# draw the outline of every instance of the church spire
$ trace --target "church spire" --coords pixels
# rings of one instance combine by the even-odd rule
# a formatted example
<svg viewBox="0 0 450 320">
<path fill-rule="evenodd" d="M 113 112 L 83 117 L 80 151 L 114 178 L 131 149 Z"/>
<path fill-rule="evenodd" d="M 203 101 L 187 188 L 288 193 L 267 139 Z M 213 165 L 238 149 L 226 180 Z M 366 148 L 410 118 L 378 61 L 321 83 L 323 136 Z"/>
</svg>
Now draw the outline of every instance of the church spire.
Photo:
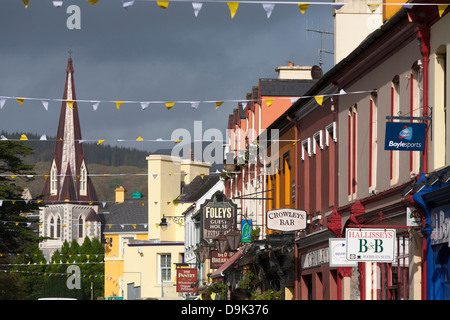
<svg viewBox="0 0 450 320">
<path fill-rule="evenodd" d="M 66 71 L 66 79 L 60 116 L 59 120 L 55 147 L 49 175 L 44 184 L 43 193 L 44 199 L 53 202 L 96 202 L 98 201 L 95 189 L 89 177 L 87 168 L 84 157 L 83 145 L 79 142 L 82 140 L 74 82 L 74 71 L 72 58 L 69 56 Z"/>
</svg>

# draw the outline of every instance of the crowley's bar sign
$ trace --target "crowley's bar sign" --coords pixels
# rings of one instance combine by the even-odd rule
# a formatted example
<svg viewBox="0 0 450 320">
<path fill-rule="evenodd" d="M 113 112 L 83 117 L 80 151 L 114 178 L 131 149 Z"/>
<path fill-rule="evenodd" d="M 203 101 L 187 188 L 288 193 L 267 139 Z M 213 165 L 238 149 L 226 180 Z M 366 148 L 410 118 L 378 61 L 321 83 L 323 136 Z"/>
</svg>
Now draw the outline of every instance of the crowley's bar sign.
<svg viewBox="0 0 450 320">
<path fill-rule="evenodd" d="M 367 262 L 393 262 L 395 259 L 395 249 L 396 233 L 395 229 L 373 228 L 375 229 L 365 228 L 348 228 L 346 231 L 346 259 L 350 261 Z"/>
<path fill-rule="evenodd" d="M 426 127 L 425 123 L 417 123 L 395 122 L 387 122 L 386 125 L 385 150 L 392 150 L 415 151 L 423 151 L 425 144 L 425 131 Z"/>
<path fill-rule="evenodd" d="M 287 208 L 283 209 L 269 210 L 266 215 L 267 227 L 269 229 L 279 231 L 293 231 L 302 230 L 306 228 L 306 211 Z"/>
</svg>

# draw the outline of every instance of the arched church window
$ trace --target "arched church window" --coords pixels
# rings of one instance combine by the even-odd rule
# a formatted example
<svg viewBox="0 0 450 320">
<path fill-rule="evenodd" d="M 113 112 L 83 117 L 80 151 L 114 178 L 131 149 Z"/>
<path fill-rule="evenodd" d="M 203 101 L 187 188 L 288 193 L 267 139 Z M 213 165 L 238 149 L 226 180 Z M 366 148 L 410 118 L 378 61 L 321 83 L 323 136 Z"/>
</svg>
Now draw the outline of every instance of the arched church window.
<svg viewBox="0 0 450 320">
<path fill-rule="evenodd" d="M 83 230 L 84 222 L 82 216 L 80 216 L 78 220 L 78 236 L 79 238 L 83 238 Z"/>
<path fill-rule="evenodd" d="M 83 162 L 80 169 L 80 195 L 87 195 L 87 170 L 84 162 Z"/>
<path fill-rule="evenodd" d="M 57 217 L 56 232 L 56 237 L 59 238 L 61 237 L 61 220 L 59 216 Z"/>
<path fill-rule="evenodd" d="M 50 177 L 50 191 L 51 195 L 56 195 L 57 193 L 58 176 L 57 171 L 56 163 L 54 161 L 51 168 Z"/>
<path fill-rule="evenodd" d="M 54 227 L 55 229 L 54 223 L 54 219 L 52 216 L 50 219 L 50 237 L 53 238 L 54 236 Z"/>
</svg>

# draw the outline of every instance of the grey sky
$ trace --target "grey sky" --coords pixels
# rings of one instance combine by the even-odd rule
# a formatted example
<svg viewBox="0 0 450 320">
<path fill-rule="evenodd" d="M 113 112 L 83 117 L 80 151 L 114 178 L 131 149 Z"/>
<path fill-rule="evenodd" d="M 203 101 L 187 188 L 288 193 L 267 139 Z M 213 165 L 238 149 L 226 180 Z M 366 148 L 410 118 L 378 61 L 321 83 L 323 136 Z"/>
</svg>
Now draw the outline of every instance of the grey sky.
<svg viewBox="0 0 450 320">
<path fill-rule="evenodd" d="M 333 19 L 331 6 L 311 5 L 303 15 L 295 5 L 276 5 L 271 17 L 267 19 L 261 4 L 241 3 L 233 20 L 226 3 L 204 3 L 199 15 L 195 17 L 191 3 L 170 2 L 168 8 L 163 10 L 154 2 L 136 1 L 135 5 L 126 10 L 122 8 L 121 0 L 101 0 L 92 7 L 86 0 L 65 0 L 62 8 L 54 8 L 51 0 L 31 0 L 26 10 L 21 0 L 0 0 L 0 96 L 17 96 L 56 99 L 62 99 L 69 46 L 73 51 L 75 86 L 78 99 L 95 100 L 169 101 L 180 100 L 220 100 L 243 99 L 260 78 L 277 78 L 275 67 L 291 61 L 298 65 L 313 65 L 319 63 L 320 38 L 306 31 L 306 27 L 333 31 Z M 104 139 L 106 144 L 120 139 L 133 140 L 140 136 L 146 139 L 170 139 L 172 131 L 178 128 L 185 128 L 191 131 L 195 120 L 202 121 L 203 129 L 214 128 L 225 130 L 228 116 L 238 103 L 225 102 L 217 111 L 214 104 L 201 104 L 197 110 L 191 108 L 189 104 L 176 104 L 170 111 L 162 104 L 152 104 L 143 112 L 138 104 L 124 104 L 118 111 L 113 103 L 100 103 L 98 110 L 94 112 L 91 103 L 78 103 L 83 139 L 91 140 Z M 0 113 L 0 129 L 17 132 L 56 135 L 57 125 L 61 102 L 50 101 L 48 112 L 39 101 L 26 101 L 22 107 L 14 100 L 8 100 Z M 67 6 L 77 4 L 81 10 L 81 30 L 69 30 L 66 26 Z M 120 145 L 154 150 L 168 145 L 154 142 L 128 142 Z M 324 36 L 324 50 L 333 51 L 333 38 Z M 324 71 L 332 68 L 332 55 L 324 55 Z"/>
</svg>

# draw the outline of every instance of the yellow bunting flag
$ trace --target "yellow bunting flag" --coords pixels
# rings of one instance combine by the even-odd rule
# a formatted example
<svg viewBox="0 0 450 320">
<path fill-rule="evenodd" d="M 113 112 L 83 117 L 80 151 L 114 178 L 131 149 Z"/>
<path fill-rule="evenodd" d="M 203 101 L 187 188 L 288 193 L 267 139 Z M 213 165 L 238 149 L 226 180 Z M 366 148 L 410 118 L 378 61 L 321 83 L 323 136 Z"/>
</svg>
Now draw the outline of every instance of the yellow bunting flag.
<svg viewBox="0 0 450 320">
<path fill-rule="evenodd" d="M 99 0 L 87 0 L 87 2 L 88 2 L 92 5 L 96 4 Z"/>
<path fill-rule="evenodd" d="M 323 100 L 324 97 L 322 96 L 315 96 L 315 99 L 317 103 L 321 106 L 322 106 Z"/>
<path fill-rule="evenodd" d="M 166 102 L 165 105 L 168 110 L 169 110 L 174 106 L 175 102 Z"/>
<path fill-rule="evenodd" d="M 373 3 L 371 4 L 367 4 L 371 12 L 374 13 L 378 8 L 380 4 L 378 3 Z"/>
<path fill-rule="evenodd" d="M 143 205 L 141 206 L 145 206 L 145 202 L 140 203 Z"/>
<path fill-rule="evenodd" d="M 449 5 L 438 5 L 439 16 L 442 17 L 443 13 L 444 13 L 448 6 Z"/>
<path fill-rule="evenodd" d="M 157 1 L 157 5 L 161 8 L 163 9 L 167 9 L 169 4 L 169 1 Z"/>
<path fill-rule="evenodd" d="M 14 205 L 16 201 L 14 200 L 11 201 L 13 205 Z"/>
<path fill-rule="evenodd" d="M 18 176 L 15 175 L 12 175 L 11 178 L 14 179 Z"/>
<path fill-rule="evenodd" d="M 38 200 L 37 202 L 38 204 L 42 202 L 42 200 Z"/>
<path fill-rule="evenodd" d="M 143 141 L 143 139 L 140 135 L 136 140 L 137 141 Z"/>
<path fill-rule="evenodd" d="M 239 2 L 227 2 L 227 4 L 229 8 L 231 16 L 232 20 L 233 19 L 235 15 L 239 5 Z"/>
<path fill-rule="evenodd" d="M 293 145 L 294 145 L 299 141 L 295 140 L 293 141 Z"/>
<path fill-rule="evenodd" d="M 28 140 L 27 136 L 24 134 L 22 134 L 20 140 Z"/>
<path fill-rule="evenodd" d="M 219 102 L 216 102 L 216 109 L 217 109 L 225 102 L 221 101 L 217 101 Z"/>
<path fill-rule="evenodd" d="M 265 101 L 268 107 L 270 107 L 272 104 L 274 100 L 275 99 L 265 99 Z"/>
<path fill-rule="evenodd" d="M 307 3 L 298 3 L 298 5 L 300 9 L 302 14 L 304 14 L 306 10 L 309 6 L 311 4 Z"/>
<path fill-rule="evenodd" d="M 204 178 L 204 174 L 200 174 L 202 180 Z"/>
<path fill-rule="evenodd" d="M 74 101 L 67 101 L 67 106 L 71 109 L 73 109 Z"/>
<path fill-rule="evenodd" d="M 22 0 L 23 4 L 24 3 L 26 9 L 28 6 L 29 0 Z"/>
<path fill-rule="evenodd" d="M 16 99 L 21 106 L 23 106 L 23 102 L 26 100 L 23 98 L 16 98 Z"/>
<path fill-rule="evenodd" d="M 175 140 L 175 143 L 178 143 L 182 141 L 183 140 Z"/>
<path fill-rule="evenodd" d="M 97 146 L 98 145 L 102 144 L 105 140 L 98 140 Z"/>
<path fill-rule="evenodd" d="M 47 180 L 50 176 L 51 175 L 44 175 L 45 180 Z"/>
<path fill-rule="evenodd" d="M 123 101 L 116 101 L 116 106 L 119 111 L 120 106 L 122 105 Z"/>
</svg>

